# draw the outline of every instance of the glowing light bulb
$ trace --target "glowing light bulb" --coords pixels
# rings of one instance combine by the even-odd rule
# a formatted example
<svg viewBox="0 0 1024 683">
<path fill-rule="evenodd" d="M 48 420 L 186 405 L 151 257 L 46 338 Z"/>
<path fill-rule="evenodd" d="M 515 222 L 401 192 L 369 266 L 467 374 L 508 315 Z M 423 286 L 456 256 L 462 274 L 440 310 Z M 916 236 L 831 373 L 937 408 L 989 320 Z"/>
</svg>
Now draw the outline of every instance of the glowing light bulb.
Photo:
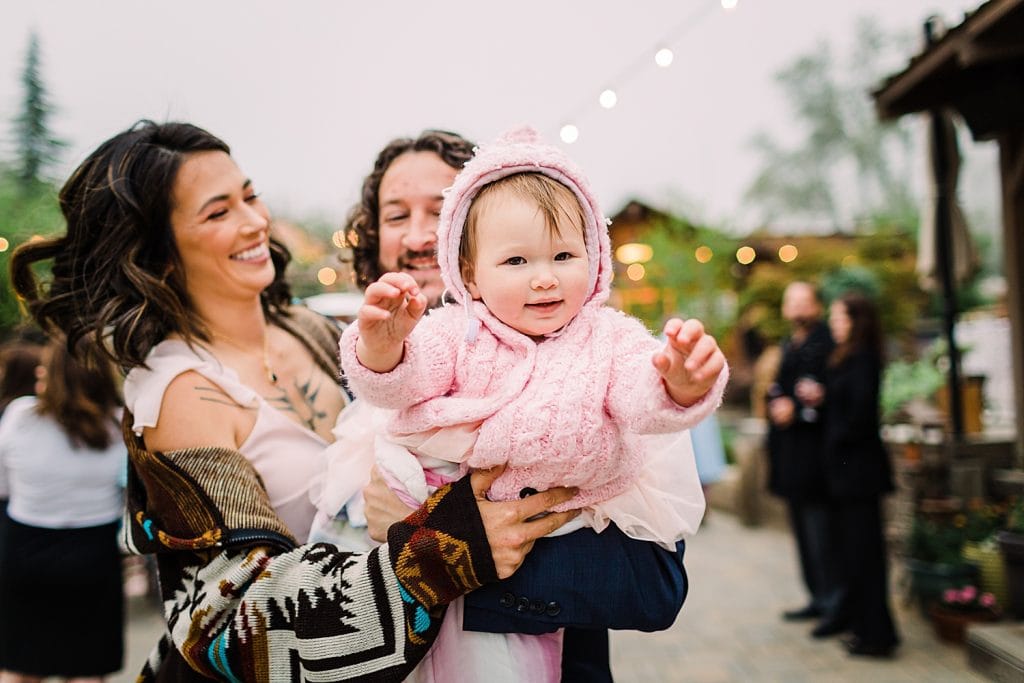
<svg viewBox="0 0 1024 683">
<path fill-rule="evenodd" d="M 599 95 L 599 102 L 602 107 L 606 109 L 612 109 L 617 103 L 617 95 L 614 90 L 606 89 Z"/>
<path fill-rule="evenodd" d="M 664 68 L 670 66 L 674 58 L 674 54 L 670 48 L 661 48 L 656 53 L 654 58 L 657 65 Z"/>
<path fill-rule="evenodd" d="M 560 139 L 567 144 L 572 144 L 579 138 L 579 130 L 574 124 L 567 124 L 562 126 L 560 133 Z"/>
</svg>

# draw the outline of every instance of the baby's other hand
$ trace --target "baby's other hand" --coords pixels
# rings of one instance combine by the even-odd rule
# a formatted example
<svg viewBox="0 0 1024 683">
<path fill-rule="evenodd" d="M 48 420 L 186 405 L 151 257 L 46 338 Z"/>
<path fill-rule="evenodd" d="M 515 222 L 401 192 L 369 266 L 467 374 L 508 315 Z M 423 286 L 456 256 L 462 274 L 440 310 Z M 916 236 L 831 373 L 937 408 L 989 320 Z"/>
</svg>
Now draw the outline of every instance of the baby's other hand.
<svg viewBox="0 0 1024 683">
<path fill-rule="evenodd" d="M 361 334 L 367 338 L 367 344 L 392 344 L 399 343 L 405 339 L 425 312 L 427 305 L 427 299 L 413 278 L 406 273 L 389 272 L 367 287 L 363 303 L 358 312 L 358 317 Z"/>
<path fill-rule="evenodd" d="M 674 318 L 665 323 L 664 332 L 667 342 L 665 348 L 652 356 L 652 363 L 663 379 L 668 393 L 677 404 L 686 407 L 698 402 L 713 386 L 725 366 L 725 358 L 713 336 L 706 333 L 701 322 L 695 319 L 682 320 Z"/>
</svg>

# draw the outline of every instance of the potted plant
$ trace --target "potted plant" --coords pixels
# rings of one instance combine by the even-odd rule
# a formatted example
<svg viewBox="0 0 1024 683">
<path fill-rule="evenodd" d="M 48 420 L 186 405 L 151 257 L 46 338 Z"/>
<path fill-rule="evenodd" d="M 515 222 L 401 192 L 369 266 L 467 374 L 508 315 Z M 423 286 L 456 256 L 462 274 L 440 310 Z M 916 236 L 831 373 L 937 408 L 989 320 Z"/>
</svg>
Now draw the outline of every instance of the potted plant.
<svg viewBox="0 0 1024 683">
<path fill-rule="evenodd" d="M 908 540 L 906 566 L 910 579 L 911 596 L 916 597 L 923 614 L 927 616 L 929 608 L 940 599 L 945 590 L 975 583 L 978 571 L 976 566 L 963 560 L 962 551 L 965 536 L 963 524 L 957 525 L 957 517 L 929 518 L 919 514 L 914 519 Z"/>
<path fill-rule="evenodd" d="M 1003 559 L 1008 594 L 1007 611 L 1016 618 L 1024 618 L 1024 496 L 1019 496 L 1011 500 L 1007 512 L 1005 526 L 996 536 Z"/>
<path fill-rule="evenodd" d="M 965 512 L 962 519 L 965 539 L 962 546 L 961 555 L 965 561 L 977 566 L 979 574 L 979 588 L 983 591 L 993 593 L 1000 605 L 1008 605 L 1008 597 L 1003 560 L 995 534 L 1006 524 L 1005 505 L 985 501 L 980 498 L 975 498 L 968 501 Z"/>
<path fill-rule="evenodd" d="M 944 641 L 959 643 L 963 642 L 968 625 L 972 623 L 996 621 L 1000 616 L 998 602 L 992 593 L 980 591 L 975 585 L 967 585 L 960 588 L 950 588 L 943 591 L 940 599 L 928 609 L 937 636 Z"/>
</svg>

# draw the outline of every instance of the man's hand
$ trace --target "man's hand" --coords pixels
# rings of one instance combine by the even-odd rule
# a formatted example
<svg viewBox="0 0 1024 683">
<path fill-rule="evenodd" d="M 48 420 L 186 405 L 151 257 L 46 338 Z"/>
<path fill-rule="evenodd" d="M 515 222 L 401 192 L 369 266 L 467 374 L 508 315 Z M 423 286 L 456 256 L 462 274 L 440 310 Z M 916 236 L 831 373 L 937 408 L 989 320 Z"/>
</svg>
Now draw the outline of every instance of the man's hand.
<svg viewBox="0 0 1024 683">
<path fill-rule="evenodd" d="M 786 396 L 771 399 L 768 403 L 768 415 L 771 422 L 779 427 L 787 427 L 792 423 L 795 416 L 795 405 L 793 400 Z"/>
<path fill-rule="evenodd" d="M 390 526 L 394 523 L 408 516 L 414 510 L 403 503 L 387 484 L 376 465 L 371 470 L 369 483 L 363 488 L 364 512 L 368 526 L 368 532 L 372 539 L 382 543 L 387 541 L 387 533 Z"/>
<path fill-rule="evenodd" d="M 652 356 L 652 363 L 663 379 L 670 397 L 679 405 L 685 407 L 695 404 L 711 389 L 725 366 L 725 358 L 713 336 L 706 333 L 701 322 L 695 319 L 682 320 L 674 318 L 665 323 L 664 332 L 667 342 L 665 348 Z"/>
<path fill-rule="evenodd" d="M 390 372 L 401 361 L 404 341 L 427 309 L 427 300 L 412 277 L 406 273 L 393 272 L 385 274 L 367 287 L 363 303 L 357 314 L 360 335 L 356 347 L 357 357 L 363 366 L 376 372 Z"/>
<path fill-rule="evenodd" d="M 504 471 L 504 465 L 486 470 L 476 470 L 471 475 L 471 484 L 477 499 L 480 513 L 491 549 L 492 556 L 499 578 L 506 578 L 515 572 L 534 545 L 535 540 L 552 532 L 579 514 L 579 510 L 547 513 L 548 509 L 555 505 L 569 500 L 576 495 L 578 489 L 560 487 L 541 492 L 520 500 L 504 502 L 492 502 L 487 500 L 486 493 L 495 479 Z"/>
</svg>

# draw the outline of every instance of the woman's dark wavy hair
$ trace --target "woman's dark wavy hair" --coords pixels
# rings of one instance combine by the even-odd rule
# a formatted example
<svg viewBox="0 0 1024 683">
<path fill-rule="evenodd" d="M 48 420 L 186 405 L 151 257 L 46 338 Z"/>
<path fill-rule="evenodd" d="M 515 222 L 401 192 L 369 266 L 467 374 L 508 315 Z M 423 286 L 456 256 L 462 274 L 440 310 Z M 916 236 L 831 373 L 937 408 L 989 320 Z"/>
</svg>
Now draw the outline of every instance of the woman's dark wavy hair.
<svg viewBox="0 0 1024 683">
<path fill-rule="evenodd" d="M 399 138 L 392 141 L 380 151 L 370 174 L 363 181 L 360 202 L 352 208 L 343 229 L 347 244 L 352 250 L 353 267 L 359 288 L 364 288 L 382 276 L 379 258 L 379 191 L 382 178 L 394 160 L 405 153 L 427 151 L 436 153 L 445 163 L 459 171 L 473 155 L 474 144 L 456 133 L 438 130 L 426 130 L 416 138 Z"/>
<path fill-rule="evenodd" d="M 61 427 L 75 446 L 84 446 L 96 450 L 106 449 L 120 434 L 117 428 L 115 409 L 122 404 L 112 364 L 104 359 L 97 362 L 87 363 L 72 356 L 68 346 L 63 339 L 55 339 L 49 346 L 45 364 L 46 372 L 45 387 L 38 397 L 36 409 L 39 414 L 52 417 Z M 96 355 L 80 351 L 78 355 L 94 359 Z"/>
<path fill-rule="evenodd" d="M 859 352 L 867 352 L 876 358 L 881 366 L 884 361 L 884 352 L 882 328 L 877 307 L 871 299 L 858 292 L 847 292 L 835 299 L 843 305 L 851 322 L 849 340 L 836 346 L 829 358 L 829 365 L 834 367 L 840 364 L 848 357 Z"/>
<path fill-rule="evenodd" d="M 60 192 L 59 203 L 67 225 L 66 235 L 23 245 L 11 257 L 11 277 L 14 288 L 25 301 L 32 316 L 44 330 L 65 334 L 69 350 L 79 348 L 79 340 L 88 337 L 94 342 L 86 348 L 95 348 L 125 370 L 143 365 L 151 348 L 173 331 L 188 341 L 209 341 L 209 333 L 192 308 L 170 222 L 173 188 L 180 166 L 190 153 L 209 151 L 231 152 L 227 144 L 204 130 L 188 123 L 155 123 L 144 119 L 100 145 L 73 173 Z M 277 275 L 261 297 L 268 316 L 281 315 L 291 296 L 283 274 L 291 257 L 285 246 L 271 238 L 270 251 Z M 41 287 L 32 269 L 34 263 L 53 259 L 50 285 Z"/>
</svg>

